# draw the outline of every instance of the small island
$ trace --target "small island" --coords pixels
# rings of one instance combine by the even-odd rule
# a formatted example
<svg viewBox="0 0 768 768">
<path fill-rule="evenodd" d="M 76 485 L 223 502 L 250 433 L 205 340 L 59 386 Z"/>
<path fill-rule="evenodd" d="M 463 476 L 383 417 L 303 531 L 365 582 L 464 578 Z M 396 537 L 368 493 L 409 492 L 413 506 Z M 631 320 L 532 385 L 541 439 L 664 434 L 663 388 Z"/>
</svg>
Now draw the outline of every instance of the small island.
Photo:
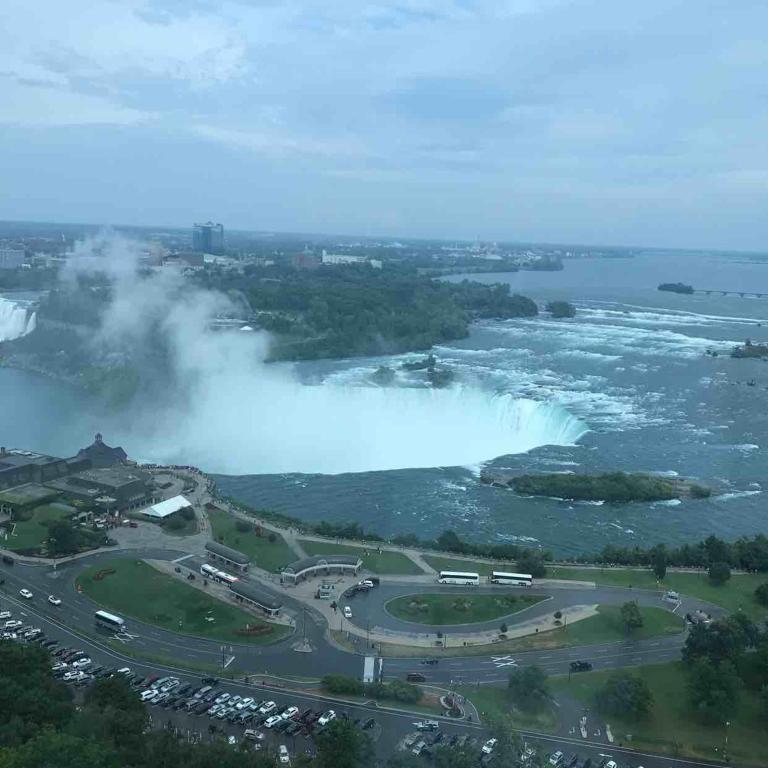
<svg viewBox="0 0 768 768">
<path fill-rule="evenodd" d="M 536 475 L 503 476 L 485 472 L 481 476 L 481 482 L 502 487 L 511 487 L 518 495 L 539 496 L 578 501 L 601 501 L 617 503 L 662 501 L 683 498 L 708 498 L 711 494 L 711 489 L 686 480 L 662 477 L 641 473 L 612 472 L 597 475 L 552 473 Z"/>
<path fill-rule="evenodd" d="M 576 310 L 574 306 L 568 302 L 564 301 L 552 301 L 547 304 L 547 310 L 553 318 L 572 318 L 576 316 Z"/>
<path fill-rule="evenodd" d="M 658 286 L 659 291 L 673 292 L 683 294 L 694 294 L 694 288 L 690 285 L 684 284 L 680 282 L 675 283 L 663 283 Z"/>
<path fill-rule="evenodd" d="M 768 344 L 753 344 L 750 339 L 747 339 L 743 345 L 734 347 L 731 353 L 732 358 L 746 359 L 747 358 L 768 358 Z"/>
</svg>

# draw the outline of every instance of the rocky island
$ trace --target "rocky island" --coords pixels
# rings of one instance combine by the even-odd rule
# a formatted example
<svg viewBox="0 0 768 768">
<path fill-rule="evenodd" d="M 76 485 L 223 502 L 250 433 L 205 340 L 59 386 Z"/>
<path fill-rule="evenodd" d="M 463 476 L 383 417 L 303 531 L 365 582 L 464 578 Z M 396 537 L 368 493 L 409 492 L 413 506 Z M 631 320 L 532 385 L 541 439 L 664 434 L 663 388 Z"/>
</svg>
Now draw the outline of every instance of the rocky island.
<svg viewBox="0 0 768 768">
<path fill-rule="evenodd" d="M 675 283 L 663 283 L 658 286 L 659 291 L 673 292 L 683 294 L 694 294 L 694 288 L 690 285 L 684 284 L 680 282 Z"/>
<path fill-rule="evenodd" d="M 602 501 L 616 503 L 647 502 L 686 498 L 708 498 L 711 494 L 711 489 L 683 479 L 660 477 L 644 473 L 632 473 L 616 472 L 594 475 L 553 473 L 537 475 L 507 475 L 484 472 L 481 476 L 481 482 L 499 487 L 507 487 L 522 495 L 539 496 L 578 501 Z"/>
<path fill-rule="evenodd" d="M 768 358 L 768 344 L 753 344 L 750 339 L 747 339 L 743 345 L 734 347 L 731 353 L 731 358 L 739 358 L 743 359 L 748 358 Z"/>
</svg>

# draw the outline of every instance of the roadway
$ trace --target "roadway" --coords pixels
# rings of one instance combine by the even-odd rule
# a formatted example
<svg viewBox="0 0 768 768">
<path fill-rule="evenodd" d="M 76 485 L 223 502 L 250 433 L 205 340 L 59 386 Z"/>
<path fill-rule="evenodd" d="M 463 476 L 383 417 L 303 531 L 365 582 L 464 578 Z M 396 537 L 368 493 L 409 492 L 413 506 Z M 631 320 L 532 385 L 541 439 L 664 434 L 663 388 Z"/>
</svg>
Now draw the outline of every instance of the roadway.
<svg viewBox="0 0 768 768">
<path fill-rule="evenodd" d="M 65 645 L 86 650 L 97 664 L 131 667 L 133 671 L 146 675 L 174 674 L 184 682 L 198 683 L 201 673 L 188 670 L 196 665 L 221 666 L 222 660 L 249 676 L 269 675 L 269 685 L 259 682 L 227 681 L 222 687 L 232 692 L 307 707 L 331 707 L 354 718 L 376 717 L 378 727 L 377 750 L 389 754 L 412 728 L 413 712 L 378 708 L 375 704 L 343 702 L 316 693 L 311 683 L 296 682 L 296 678 L 315 680 L 324 673 L 339 673 L 360 676 L 363 659 L 328 642 L 323 618 L 307 610 L 306 635 L 314 651 L 307 653 L 294 650 L 295 636 L 265 647 L 228 643 L 222 651 L 222 642 L 168 631 L 130 619 L 127 637 L 97 633 L 92 616 L 97 606 L 74 588 L 75 576 L 90 565 L 114 558 L 114 554 L 103 553 L 56 567 L 18 563 L 14 566 L 0 565 L 0 578 L 4 579 L 0 607 L 43 629 L 47 636 Z M 536 664 L 552 674 L 567 673 L 571 660 L 587 658 L 600 670 L 679 659 L 684 634 L 674 636 L 642 641 L 481 656 L 451 656 L 449 648 L 436 666 L 422 666 L 419 658 L 386 658 L 383 670 L 385 679 L 402 678 L 410 671 L 419 671 L 427 677 L 427 684 L 438 688 L 456 685 L 504 684 L 512 667 Z M 521 732 L 523 736 L 550 750 L 576 751 L 593 759 L 606 754 L 651 768 L 684 768 L 711 764 L 644 754 L 609 744 L 598 726 L 591 729 L 587 737 Z M 476 723 L 439 718 L 447 734 L 466 732 L 484 738 L 486 732 Z M 621 595 L 626 599 L 627 589 L 588 590 L 591 604 Z M 179 556 L 179 551 L 149 550 L 130 553 L 136 557 L 172 560 Z M 288 609 L 299 614 L 304 605 L 281 593 Z M 35 594 L 31 602 L 18 597 L 18 589 L 27 587 Z M 643 604 L 651 604 L 651 592 L 632 591 Z M 46 599 L 52 592 L 64 601 L 60 607 L 51 606 Z M 395 585 L 383 586 L 379 603 L 385 602 Z M 578 589 L 567 592 L 575 599 L 583 597 L 586 591 Z M 155 657 L 155 661 L 133 659 L 132 653 Z M 123 641 L 125 653 L 106 642 Z M 401 594 L 414 592 L 413 583 L 400 588 Z M 288 686 L 303 687 L 305 691 L 287 690 Z M 157 710 L 157 717 L 167 717 L 163 710 Z M 186 723 L 187 730 L 193 729 L 196 723 Z M 298 634 L 303 634 L 300 620 Z"/>
</svg>

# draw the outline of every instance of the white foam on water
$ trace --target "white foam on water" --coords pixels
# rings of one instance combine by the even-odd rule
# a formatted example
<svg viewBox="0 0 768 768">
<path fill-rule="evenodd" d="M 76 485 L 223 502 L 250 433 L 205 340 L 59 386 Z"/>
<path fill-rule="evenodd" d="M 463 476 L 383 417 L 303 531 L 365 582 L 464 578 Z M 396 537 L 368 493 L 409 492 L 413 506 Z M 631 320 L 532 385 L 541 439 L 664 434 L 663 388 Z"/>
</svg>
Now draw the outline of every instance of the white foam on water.
<svg viewBox="0 0 768 768">
<path fill-rule="evenodd" d="M 763 492 L 760 490 L 746 490 L 742 491 L 729 492 L 713 497 L 713 501 L 725 501 L 757 495 Z"/>
</svg>

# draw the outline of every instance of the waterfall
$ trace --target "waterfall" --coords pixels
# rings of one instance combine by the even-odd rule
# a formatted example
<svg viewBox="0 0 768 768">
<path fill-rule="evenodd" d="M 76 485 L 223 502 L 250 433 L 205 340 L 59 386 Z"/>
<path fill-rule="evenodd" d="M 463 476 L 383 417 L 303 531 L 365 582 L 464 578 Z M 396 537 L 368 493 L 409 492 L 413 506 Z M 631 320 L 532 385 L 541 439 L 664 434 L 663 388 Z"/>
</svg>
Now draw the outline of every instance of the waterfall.
<svg viewBox="0 0 768 768">
<path fill-rule="evenodd" d="M 36 327 L 36 314 L 25 307 L 21 303 L 0 297 L 0 341 L 6 341 L 16 339 L 31 333 Z"/>
<path fill-rule="evenodd" d="M 443 389 L 343 387 L 330 385 L 312 386 L 284 382 L 272 387 L 263 378 L 240 381 L 225 374 L 199 392 L 190 409 L 168 427 L 169 439 L 152 440 L 151 454 L 170 460 L 177 456 L 180 445 L 187 460 L 218 472 L 236 474 L 300 472 L 332 474 L 413 468 L 474 465 L 503 455 L 522 453 L 543 445 L 574 445 L 588 430 L 587 425 L 558 404 L 498 394 L 471 387 Z"/>
</svg>

